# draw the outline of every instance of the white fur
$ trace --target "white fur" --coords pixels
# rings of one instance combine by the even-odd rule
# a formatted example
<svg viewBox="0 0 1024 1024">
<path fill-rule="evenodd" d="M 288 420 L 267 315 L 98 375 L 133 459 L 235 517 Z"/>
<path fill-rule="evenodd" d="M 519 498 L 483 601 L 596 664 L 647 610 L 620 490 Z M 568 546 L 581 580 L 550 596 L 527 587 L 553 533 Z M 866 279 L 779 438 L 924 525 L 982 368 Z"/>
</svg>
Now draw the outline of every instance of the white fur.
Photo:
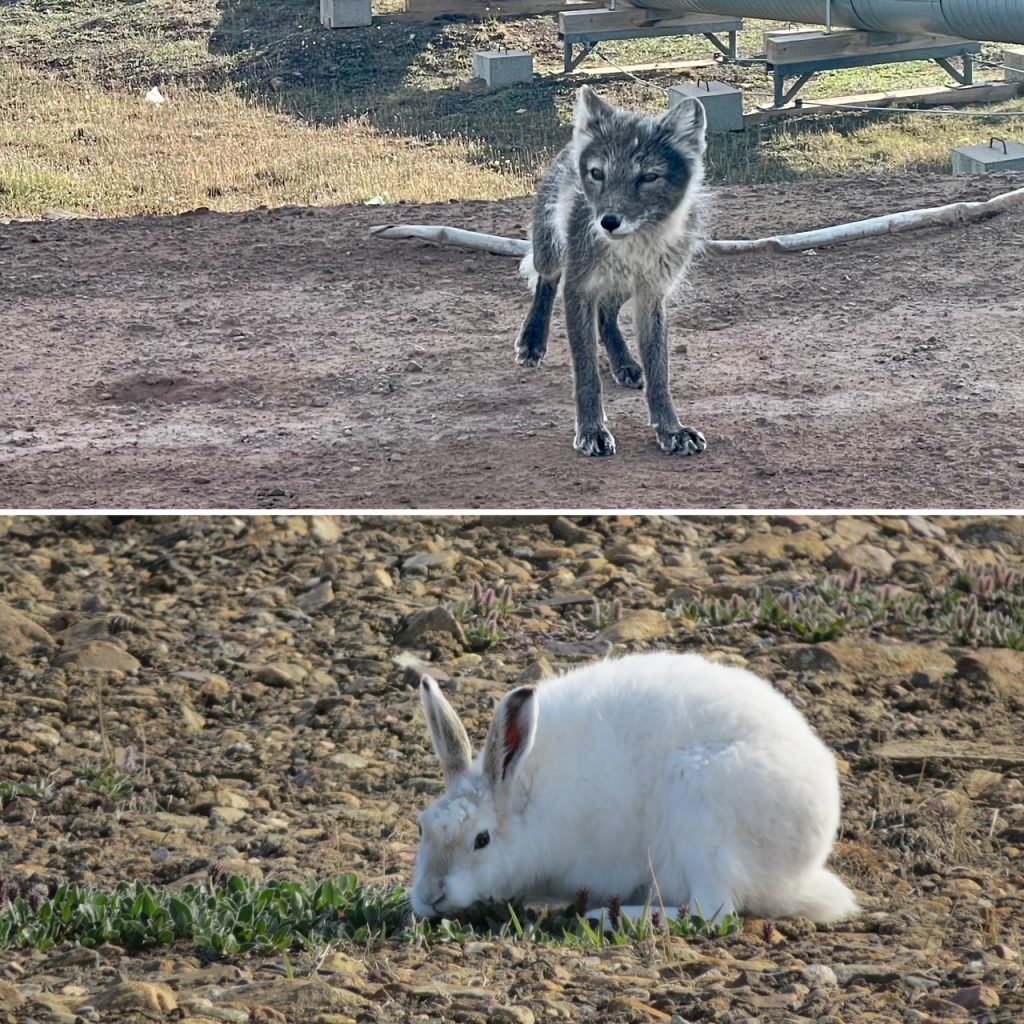
<svg viewBox="0 0 1024 1024">
<path fill-rule="evenodd" d="M 797 709 L 766 681 L 745 670 L 713 663 L 695 654 L 654 653 L 597 662 L 529 690 L 512 691 L 499 706 L 484 751 L 420 817 L 423 832 L 412 899 L 414 911 L 423 917 L 453 912 L 480 898 L 571 899 L 588 888 L 592 905 L 606 904 L 612 897 L 643 903 L 651 889 L 651 865 L 665 907 L 698 906 L 706 916 L 742 911 L 773 917 L 799 913 L 821 922 L 850 916 L 859 908 L 847 887 L 825 867 L 839 823 L 840 799 L 836 761 Z M 487 760 L 491 745 L 501 754 L 514 748 L 517 740 L 523 752 L 501 779 Z M 423 680 L 424 705 L 451 711 L 433 680 Z M 474 838 L 487 830 L 491 842 L 474 851 Z M 518 712 L 508 736 L 502 731 L 514 707 Z"/>
</svg>

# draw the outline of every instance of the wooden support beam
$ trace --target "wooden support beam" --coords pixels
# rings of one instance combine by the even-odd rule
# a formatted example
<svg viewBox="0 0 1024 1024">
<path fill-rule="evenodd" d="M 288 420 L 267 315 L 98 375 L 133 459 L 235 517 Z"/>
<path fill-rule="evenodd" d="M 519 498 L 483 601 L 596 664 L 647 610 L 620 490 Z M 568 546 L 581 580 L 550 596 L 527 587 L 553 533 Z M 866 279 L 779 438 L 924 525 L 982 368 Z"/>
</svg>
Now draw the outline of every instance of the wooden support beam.
<svg viewBox="0 0 1024 1024">
<path fill-rule="evenodd" d="M 844 106 L 870 107 L 868 108 L 957 106 L 1001 102 L 1024 94 L 1024 81 L 982 83 L 969 86 L 929 86 L 903 90 L 830 97 L 819 101 L 803 100 L 782 107 L 754 111 L 744 115 L 744 128 L 754 127 L 775 121 L 816 114 L 841 113 Z M 979 117 L 986 113 L 979 110 Z"/>
<path fill-rule="evenodd" d="M 416 21 L 426 21 L 447 17 L 486 19 L 522 17 L 530 15 L 560 13 L 569 8 L 573 10 L 599 9 L 605 7 L 605 0 L 406 0 L 406 10 L 389 16 L 397 20 Z"/>
<path fill-rule="evenodd" d="M 875 33 L 851 29 L 843 29 L 830 32 L 811 30 L 789 30 L 765 32 L 764 37 L 766 62 L 770 65 L 791 65 L 862 56 L 897 54 L 909 51 L 962 46 L 979 50 L 977 43 L 955 37 L 926 33 L 905 34 Z"/>
<path fill-rule="evenodd" d="M 682 14 L 677 11 L 629 7 L 622 7 L 614 10 L 564 11 L 559 14 L 559 32 L 565 34 L 593 33 L 611 30 L 648 27 L 653 25 L 679 27 L 680 34 L 697 33 L 719 30 L 705 26 L 727 23 L 742 25 L 742 20 L 722 16 L 699 14 Z"/>
</svg>

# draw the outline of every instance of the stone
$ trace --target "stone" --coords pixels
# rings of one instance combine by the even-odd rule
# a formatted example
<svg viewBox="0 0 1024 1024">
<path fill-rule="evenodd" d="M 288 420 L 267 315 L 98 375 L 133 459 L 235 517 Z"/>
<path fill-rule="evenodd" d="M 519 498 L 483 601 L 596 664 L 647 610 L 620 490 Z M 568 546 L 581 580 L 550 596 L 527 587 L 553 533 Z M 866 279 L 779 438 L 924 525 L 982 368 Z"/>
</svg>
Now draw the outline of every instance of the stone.
<svg viewBox="0 0 1024 1024">
<path fill-rule="evenodd" d="M 950 997 L 950 1001 L 969 1010 L 980 1008 L 992 1008 L 1000 1006 L 1001 1002 L 998 992 L 988 986 L 980 984 L 959 989 Z"/>
<path fill-rule="evenodd" d="M 810 963 L 802 971 L 803 981 L 813 988 L 837 988 L 839 984 L 838 978 L 834 970 L 827 965 L 818 963 Z"/>
<path fill-rule="evenodd" d="M 15 1010 L 22 1006 L 25 1002 L 25 998 L 21 994 L 16 987 L 7 981 L 0 979 L 0 1010 L 9 1011 Z"/>
<path fill-rule="evenodd" d="M 487 1020 L 493 1024 L 535 1024 L 535 1016 L 532 1010 L 523 1006 L 512 1005 L 495 1007 L 488 1013 Z"/>
<path fill-rule="evenodd" d="M 255 672 L 254 677 L 259 681 L 271 686 L 284 688 L 300 685 L 306 678 L 309 672 L 303 666 L 287 662 L 276 662 L 262 666 Z"/>
<path fill-rule="evenodd" d="M 672 633 L 672 626 L 663 613 L 652 609 L 646 609 L 625 616 L 619 621 L 611 624 L 598 634 L 598 638 L 613 643 L 658 639 Z"/>
<path fill-rule="evenodd" d="M 797 671 L 844 673 L 857 677 L 871 678 L 901 676 L 909 680 L 915 672 L 925 673 L 931 678 L 942 678 L 953 673 L 957 663 L 943 651 L 925 645 L 901 643 L 885 643 L 860 636 L 813 644 L 795 644 L 781 645 L 775 650 L 782 655 L 787 666 Z"/>
<path fill-rule="evenodd" d="M 335 594 L 331 580 L 321 580 L 298 596 L 297 603 L 302 610 L 308 613 L 316 612 L 330 604 L 335 599 Z"/>
<path fill-rule="evenodd" d="M 178 1005 L 174 993 L 167 984 L 136 981 L 116 982 L 100 990 L 91 1000 L 91 1004 L 100 1014 L 127 1013 L 140 1013 L 164 1016 L 177 1011 Z"/>
<path fill-rule="evenodd" d="M 449 570 L 454 569 L 462 557 L 457 551 L 448 550 L 433 552 L 428 552 L 412 556 L 403 561 L 402 566 L 404 571 L 419 571 L 423 573 L 431 569 L 438 569 Z"/>
<path fill-rule="evenodd" d="M 993 685 L 1005 697 L 1013 696 L 1024 701 L 1024 652 L 1003 648 L 979 648 L 961 656 L 956 663 L 956 669 L 959 676 L 969 682 L 979 682 Z"/>
<path fill-rule="evenodd" d="M 4 601 L 0 599 L 0 654 L 17 655 L 26 653 L 38 645 L 52 646 L 53 640 L 47 631 L 22 612 L 12 607 Z"/>
<path fill-rule="evenodd" d="M 848 570 L 856 567 L 870 573 L 886 577 L 891 574 L 896 559 L 883 548 L 869 544 L 859 544 L 847 547 L 835 552 L 827 559 L 826 564 L 829 568 Z"/>
<path fill-rule="evenodd" d="M 311 518 L 309 526 L 310 535 L 321 544 L 328 545 L 337 543 L 342 535 L 342 528 L 336 517 L 318 515 Z"/>
<path fill-rule="evenodd" d="M 639 564 L 648 562 L 658 557 L 658 550 L 653 545 L 621 541 L 609 547 L 605 554 L 607 561 L 616 566 L 622 566 L 630 564 Z"/>
<path fill-rule="evenodd" d="M 79 647 L 60 653 L 54 660 L 54 666 L 75 669 L 84 672 L 94 671 L 116 675 L 136 675 L 142 664 L 123 647 L 109 640 L 93 640 Z"/>
<path fill-rule="evenodd" d="M 461 645 L 465 645 L 466 639 L 461 625 L 454 617 L 451 611 L 442 605 L 427 610 L 411 614 L 404 619 L 401 627 L 395 636 L 394 643 L 398 646 L 410 646 L 415 644 L 425 635 L 432 632 L 449 633 L 457 639 Z"/>
<path fill-rule="evenodd" d="M 541 655 L 520 672 L 515 682 L 515 686 L 533 685 L 544 679 L 553 677 L 555 672 L 548 659 Z"/>
</svg>

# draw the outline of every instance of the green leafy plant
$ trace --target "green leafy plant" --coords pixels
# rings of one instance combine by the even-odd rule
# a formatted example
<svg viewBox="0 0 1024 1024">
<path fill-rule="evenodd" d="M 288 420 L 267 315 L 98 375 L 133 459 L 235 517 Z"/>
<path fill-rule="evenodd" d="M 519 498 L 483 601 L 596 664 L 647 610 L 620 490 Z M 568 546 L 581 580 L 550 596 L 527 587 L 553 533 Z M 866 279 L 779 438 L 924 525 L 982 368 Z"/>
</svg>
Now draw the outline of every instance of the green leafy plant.
<svg viewBox="0 0 1024 1024">
<path fill-rule="evenodd" d="M 294 947 L 319 948 L 325 943 L 348 941 L 358 943 L 393 941 L 416 943 L 463 940 L 474 937 L 588 947 L 639 941 L 661 933 L 722 938 L 740 929 L 739 919 L 729 917 L 712 923 L 688 914 L 663 923 L 656 911 L 637 921 L 584 917 L 576 904 L 562 911 L 527 908 L 519 904 L 478 903 L 455 918 L 433 922 L 415 919 L 409 912 L 409 897 L 405 888 L 362 885 L 354 874 L 324 880 L 259 882 L 236 875 L 173 892 L 140 882 L 122 882 L 109 892 L 90 886 L 61 885 L 50 895 L 37 886 L 25 892 L 15 880 L 0 876 L 0 947 L 47 949 L 69 940 L 91 948 L 110 941 L 131 951 L 181 941 L 190 941 L 201 955 L 220 958 L 253 953 L 285 953 Z"/>
</svg>

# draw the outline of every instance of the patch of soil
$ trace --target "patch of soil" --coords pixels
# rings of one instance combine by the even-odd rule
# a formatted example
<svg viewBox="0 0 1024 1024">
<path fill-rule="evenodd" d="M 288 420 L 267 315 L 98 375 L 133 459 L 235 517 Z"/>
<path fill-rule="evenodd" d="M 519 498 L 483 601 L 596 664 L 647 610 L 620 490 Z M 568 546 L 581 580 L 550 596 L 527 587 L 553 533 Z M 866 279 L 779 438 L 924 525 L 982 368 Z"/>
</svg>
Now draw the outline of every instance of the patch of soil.
<svg viewBox="0 0 1024 1024">
<path fill-rule="evenodd" d="M 819 929 L 806 920 L 748 921 L 744 933 L 724 940 L 634 944 L 595 952 L 501 942 L 360 944 L 209 963 L 186 941 L 133 954 L 112 945 L 1 952 L 0 1020 L 178 1019 L 280 1022 L 432 1021 L 456 1024 L 574 1020 L 641 1022 L 841 1021 L 860 1024 L 971 1019 L 988 1024 L 1017 1024 L 1024 1016 L 1020 927 L 1024 915 L 1024 653 L 1005 648 L 965 651 L 951 635 L 875 627 L 815 645 L 745 621 L 714 628 L 685 608 L 764 587 L 794 594 L 845 566 L 861 566 L 859 584 L 943 597 L 962 566 L 986 566 L 980 577 L 1019 581 L 1024 564 L 1024 528 L 1019 520 L 755 517 L 701 521 L 670 518 L 117 517 L 0 518 L 0 783 L 34 783 L 0 806 L 0 894 L 70 881 L 108 887 L 128 878 L 171 888 L 227 872 L 268 879 L 356 872 L 364 882 L 409 883 L 417 844 L 416 814 L 442 787 L 416 694 L 404 681 L 402 665 L 412 659 L 437 677 L 479 744 L 499 698 L 524 672 L 531 680 L 607 649 L 699 650 L 767 676 L 800 707 L 839 759 L 845 810 L 832 865 L 856 889 L 865 913 L 850 921 Z M 480 652 L 443 625 L 452 615 L 416 615 L 471 599 L 474 585 L 512 588 L 499 642 Z M 120 771 L 121 789 L 111 794 L 90 782 L 97 770 Z M 596 597 L 606 614 L 621 601 L 621 621 L 587 624 Z"/>
<path fill-rule="evenodd" d="M 0 455 L 6 502 L 13 507 L 706 507 L 1017 507 L 1024 477 L 1019 425 L 1024 417 L 1024 389 L 1014 340 L 1024 319 L 1024 263 L 1018 258 L 1024 210 L 955 230 L 930 230 L 801 254 L 704 258 L 670 317 L 673 388 L 684 421 L 704 430 L 710 449 L 697 459 L 664 456 L 655 445 L 642 395 L 605 380 L 606 406 L 620 452 L 609 460 L 575 454 L 569 356 L 559 315 L 546 365 L 536 371 L 515 366 L 511 347 L 529 299 L 512 260 L 368 237 L 369 226 L 389 221 L 436 222 L 522 237 L 532 204 L 525 199 L 501 203 L 454 203 L 429 207 L 300 209 L 105 221 L 65 220 L 0 226 L 3 304 L 0 308 Z M 900 179 L 861 178 L 715 190 L 716 237 L 752 237 L 957 200 L 983 199 L 1019 184 L 1012 176 L 961 179 L 909 175 Z M 146 382 L 173 381 L 159 403 Z"/>
</svg>

